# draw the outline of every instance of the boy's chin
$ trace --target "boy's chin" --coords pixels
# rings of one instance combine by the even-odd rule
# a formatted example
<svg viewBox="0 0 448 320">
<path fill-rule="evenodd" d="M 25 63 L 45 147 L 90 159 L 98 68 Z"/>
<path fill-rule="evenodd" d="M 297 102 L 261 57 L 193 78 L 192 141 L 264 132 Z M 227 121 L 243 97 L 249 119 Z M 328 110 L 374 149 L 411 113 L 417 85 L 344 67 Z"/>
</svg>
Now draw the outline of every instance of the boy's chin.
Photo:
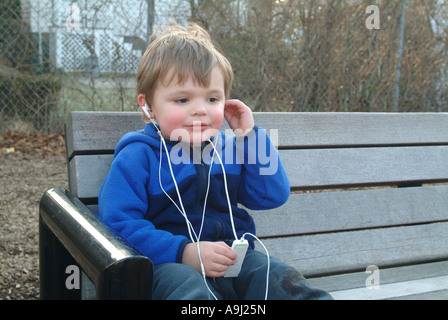
<svg viewBox="0 0 448 320">
<path fill-rule="evenodd" d="M 208 141 L 212 139 L 215 135 L 203 135 L 200 137 L 193 138 L 190 140 L 190 144 L 193 146 L 201 146 L 202 144 L 203 143 Z"/>
</svg>

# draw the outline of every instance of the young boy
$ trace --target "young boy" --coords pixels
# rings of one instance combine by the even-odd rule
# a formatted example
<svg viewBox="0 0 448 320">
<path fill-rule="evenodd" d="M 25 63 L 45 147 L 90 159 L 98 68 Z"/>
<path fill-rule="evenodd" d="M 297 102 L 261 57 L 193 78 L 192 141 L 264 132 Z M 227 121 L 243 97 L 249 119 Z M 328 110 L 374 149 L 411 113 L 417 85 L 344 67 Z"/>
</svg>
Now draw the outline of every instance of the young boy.
<svg viewBox="0 0 448 320">
<path fill-rule="evenodd" d="M 103 184 L 99 197 L 99 211 L 102 219 L 155 263 L 153 299 L 264 299 L 267 282 L 267 254 L 254 250 L 255 225 L 250 215 L 237 204 L 256 210 L 276 208 L 286 202 L 290 192 L 289 182 L 277 153 L 265 131 L 255 125 L 251 110 L 241 101 L 228 99 L 233 79 L 233 73 L 229 62 L 216 48 L 206 31 L 195 24 L 187 28 L 177 26 L 167 27 L 149 46 L 140 63 L 137 76 L 138 101 L 147 123 L 143 131 L 126 134 L 118 144 L 110 171 Z M 274 257 L 270 257 L 269 289 L 267 299 L 327 299 L 331 297 L 325 292 L 311 288 L 298 272 Z M 228 268 L 235 264 L 236 255 L 230 246 L 235 238 L 240 239 L 243 235 L 250 245 L 237 278 L 224 277 Z M 276 170 L 262 171 L 270 165 L 260 163 L 258 155 L 261 151 L 274 160 Z M 220 130 L 225 118 L 238 137 L 229 137 Z"/>
</svg>

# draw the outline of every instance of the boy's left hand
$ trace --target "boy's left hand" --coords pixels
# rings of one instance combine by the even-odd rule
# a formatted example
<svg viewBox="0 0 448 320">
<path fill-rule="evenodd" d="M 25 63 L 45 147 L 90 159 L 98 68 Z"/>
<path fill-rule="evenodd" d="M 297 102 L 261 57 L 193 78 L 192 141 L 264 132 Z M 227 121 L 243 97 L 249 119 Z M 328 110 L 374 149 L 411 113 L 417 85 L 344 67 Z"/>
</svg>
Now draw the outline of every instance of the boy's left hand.
<svg viewBox="0 0 448 320">
<path fill-rule="evenodd" d="M 255 125 L 253 115 L 251 109 L 239 100 L 226 100 L 224 111 L 224 115 L 231 128 L 233 129 L 236 136 L 241 136 L 246 135 L 249 131 L 253 129 Z"/>
</svg>

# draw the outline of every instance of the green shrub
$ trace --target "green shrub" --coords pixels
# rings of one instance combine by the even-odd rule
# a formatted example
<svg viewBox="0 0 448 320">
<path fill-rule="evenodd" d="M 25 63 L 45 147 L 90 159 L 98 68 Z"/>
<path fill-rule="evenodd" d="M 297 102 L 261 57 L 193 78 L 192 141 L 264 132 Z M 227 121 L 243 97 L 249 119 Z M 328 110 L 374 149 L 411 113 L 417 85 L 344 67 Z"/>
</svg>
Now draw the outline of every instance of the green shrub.
<svg viewBox="0 0 448 320">
<path fill-rule="evenodd" d="M 35 130 L 40 130 L 47 129 L 50 125 L 52 114 L 57 113 L 56 109 L 61 87 L 61 83 L 56 76 L 48 75 L 35 75 L 20 73 L 10 68 L 3 67 L 0 71 L 0 112 L 3 118 L 18 118 L 24 121 L 31 123 Z"/>
</svg>

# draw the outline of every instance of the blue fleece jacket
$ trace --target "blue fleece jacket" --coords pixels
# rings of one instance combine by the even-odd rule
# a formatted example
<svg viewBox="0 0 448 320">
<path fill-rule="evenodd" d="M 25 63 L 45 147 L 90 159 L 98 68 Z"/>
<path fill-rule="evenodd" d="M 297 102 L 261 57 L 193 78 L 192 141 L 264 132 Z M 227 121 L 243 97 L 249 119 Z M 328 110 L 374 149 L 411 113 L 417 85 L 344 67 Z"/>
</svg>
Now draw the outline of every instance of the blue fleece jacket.
<svg viewBox="0 0 448 320">
<path fill-rule="evenodd" d="M 172 262 L 181 263 L 184 249 L 187 243 L 191 242 L 185 219 L 161 189 L 159 179 L 159 168 L 160 164 L 162 186 L 172 199 L 179 205 L 179 201 L 168 164 L 168 160 L 164 148 L 160 159 L 160 138 L 152 124 L 147 124 L 144 130 L 126 134 L 117 145 L 110 171 L 104 181 L 99 196 L 99 213 L 103 221 L 115 230 L 143 254 L 150 258 L 155 265 Z M 252 210 L 272 209 L 279 206 L 287 201 L 290 191 L 290 185 L 276 150 L 272 144 L 264 129 L 256 127 L 245 139 L 228 136 L 222 131 L 212 140 L 220 154 L 225 168 L 235 227 L 238 237 L 247 232 L 255 234 L 255 225 L 251 216 L 238 203 Z M 199 234 L 210 166 L 210 161 L 213 150 L 210 144 L 204 143 L 199 150 L 176 141 L 166 141 L 171 160 L 173 172 L 176 179 L 186 213 L 197 234 Z M 215 156 L 210 175 L 210 189 L 206 205 L 204 224 L 200 241 L 230 241 L 234 239 L 225 191 L 222 168 Z M 252 249 L 254 246 L 252 236 L 248 238 Z"/>
</svg>

